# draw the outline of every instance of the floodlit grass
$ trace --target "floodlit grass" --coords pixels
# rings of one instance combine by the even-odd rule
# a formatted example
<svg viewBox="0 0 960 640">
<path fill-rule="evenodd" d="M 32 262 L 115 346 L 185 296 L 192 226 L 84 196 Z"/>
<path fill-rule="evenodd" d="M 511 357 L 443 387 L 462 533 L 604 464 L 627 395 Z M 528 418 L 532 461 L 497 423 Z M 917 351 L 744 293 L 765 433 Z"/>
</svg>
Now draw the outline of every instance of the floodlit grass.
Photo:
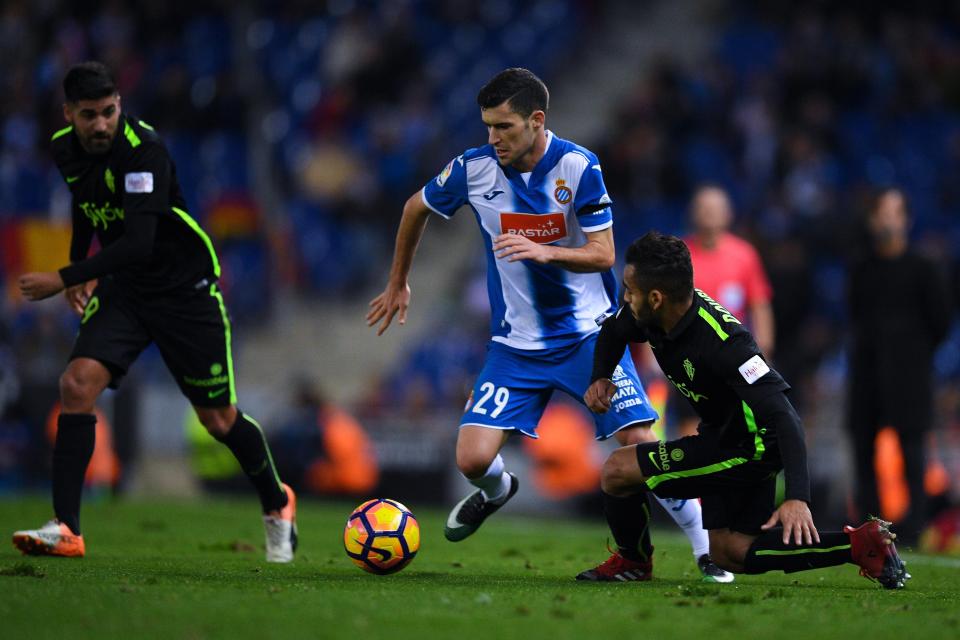
<svg viewBox="0 0 960 640">
<path fill-rule="evenodd" d="M 104 502 L 84 506 L 83 522 L 88 555 L 83 560 L 23 557 L 8 543 L 0 547 L 0 638 L 209 638 L 482 639 L 537 638 L 592 640 L 684 638 L 924 639 L 960 637 L 960 562 L 906 555 L 913 577 L 905 591 L 889 592 L 858 576 L 854 565 L 813 572 L 739 577 L 735 585 L 702 584 L 684 538 L 669 531 L 656 531 L 655 581 L 647 583 L 597 585 L 574 582 L 573 575 L 606 559 L 604 524 L 527 519 L 498 514 L 469 540 L 454 545 L 442 539 L 443 513 L 413 508 L 423 527 L 423 545 L 413 564 L 399 574 L 382 577 L 367 574 L 350 564 L 342 551 L 342 524 L 354 505 L 300 501 L 301 548 L 295 563 L 285 566 L 267 565 L 263 559 L 262 527 L 254 501 L 209 500 L 202 502 Z M 0 520 L 7 531 L 41 525 L 50 515 L 44 499 L 14 500 L 0 500 Z"/>
</svg>

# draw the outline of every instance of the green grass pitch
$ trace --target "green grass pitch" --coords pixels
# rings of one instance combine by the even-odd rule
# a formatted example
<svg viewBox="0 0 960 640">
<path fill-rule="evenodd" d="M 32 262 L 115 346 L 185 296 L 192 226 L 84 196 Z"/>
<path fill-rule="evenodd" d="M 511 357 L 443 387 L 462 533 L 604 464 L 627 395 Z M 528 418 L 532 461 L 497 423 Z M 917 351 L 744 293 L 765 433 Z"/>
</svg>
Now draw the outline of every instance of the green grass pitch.
<svg viewBox="0 0 960 640">
<path fill-rule="evenodd" d="M 209 500 L 198 502 L 100 502 L 86 505 L 83 513 L 87 555 L 83 560 L 22 557 L 8 542 L 0 548 L 0 638 L 186 638 L 341 638 L 353 640 L 450 638 L 455 640 L 534 639 L 788 638 L 901 639 L 960 638 L 960 561 L 904 554 L 914 578 L 903 591 L 889 592 L 858 576 L 853 565 L 815 572 L 738 577 L 736 585 L 701 584 L 684 537 L 671 531 L 655 531 L 655 581 L 648 583 L 590 585 L 573 581 L 574 574 L 605 559 L 607 532 L 599 518 L 596 523 L 533 519 L 498 514 L 471 539 L 454 545 L 442 539 L 443 513 L 412 507 L 423 528 L 423 544 L 415 561 L 399 574 L 383 577 L 366 574 L 346 560 L 341 541 L 343 523 L 354 505 L 301 501 L 299 513 L 301 544 L 296 563 L 284 566 L 268 565 L 263 561 L 262 530 L 255 501 Z M 41 524 L 50 514 L 46 499 L 0 500 L 0 520 L 7 531 Z"/>
</svg>

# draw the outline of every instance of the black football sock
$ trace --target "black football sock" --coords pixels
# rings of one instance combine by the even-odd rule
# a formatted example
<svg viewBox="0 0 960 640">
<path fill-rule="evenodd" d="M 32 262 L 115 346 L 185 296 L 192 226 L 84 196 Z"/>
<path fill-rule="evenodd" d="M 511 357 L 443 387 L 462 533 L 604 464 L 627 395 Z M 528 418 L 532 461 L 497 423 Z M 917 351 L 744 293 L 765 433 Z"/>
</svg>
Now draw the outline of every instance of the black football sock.
<svg viewBox="0 0 960 640">
<path fill-rule="evenodd" d="M 841 532 L 820 532 L 820 543 L 798 546 L 793 544 L 785 545 L 782 540 L 782 529 L 763 532 L 752 544 L 744 561 L 745 574 L 758 574 L 778 570 L 788 573 L 840 565 L 846 563 L 852 563 L 850 536 Z"/>
<path fill-rule="evenodd" d="M 258 492 L 264 513 L 281 509 L 287 504 L 287 495 L 282 486 L 263 432 L 258 423 L 238 410 L 236 420 L 226 435 L 220 439 L 232 452 Z"/>
<path fill-rule="evenodd" d="M 70 528 L 75 534 L 80 535 L 79 512 L 86 470 L 94 450 L 96 421 L 96 416 L 92 414 L 71 414 L 61 413 L 58 417 L 58 428 L 53 453 L 52 480 L 53 505 L 56 518 Z"/>
<path fill-rule="evenodd" d="M 621 497 L 613 496 L 604 492 L 603 497 L 605 515 L 620 554 L 628 559 L 638 561 L 648 561 L 652 556 L 653 548 L 651 543 L 649 531 L 650 525 L 650 511 L 647 495 L 644 491 L 627 497 Z"/>
</svg>

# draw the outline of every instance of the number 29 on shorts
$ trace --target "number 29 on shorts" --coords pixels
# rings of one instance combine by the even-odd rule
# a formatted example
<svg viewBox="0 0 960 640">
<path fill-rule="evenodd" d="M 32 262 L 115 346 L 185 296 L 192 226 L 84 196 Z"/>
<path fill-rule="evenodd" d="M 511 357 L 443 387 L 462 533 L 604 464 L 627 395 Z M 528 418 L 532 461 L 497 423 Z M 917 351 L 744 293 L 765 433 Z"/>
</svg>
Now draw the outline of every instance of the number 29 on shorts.
<svg viewBox="0 0 960 640">
<path fill-rule="evenodd" d="M 506 407 L 509 400 L 509 390 L 505 387 L 496 387 L 492 382 L 484 382 L 480 387 L 480 397 L 471 409 L 472 412 L 481 415 L 488 415 L 488 410 L 490 418 L 497 418 Z M 487 406 L 491 399 L 494 406 L 491 411 Z"/>
</svg>

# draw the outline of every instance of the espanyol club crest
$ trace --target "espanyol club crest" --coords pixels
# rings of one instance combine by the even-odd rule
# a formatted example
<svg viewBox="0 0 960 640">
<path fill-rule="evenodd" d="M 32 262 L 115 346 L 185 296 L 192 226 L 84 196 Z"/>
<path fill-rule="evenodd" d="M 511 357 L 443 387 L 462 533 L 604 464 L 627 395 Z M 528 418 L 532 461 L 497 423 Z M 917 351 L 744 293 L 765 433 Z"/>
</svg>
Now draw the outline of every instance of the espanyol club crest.
<svg viewBox="0 0 960 640">
<path fill-rule="evenodd" d="M 572 191 L 565 183 L 564 179 L 558 179 L 556 182 L 556 188 L 554 192 L 554 196 L 557 202 L 562 205 L 566 205 L 571 201 L 573 196 Z"/>
</svg>

